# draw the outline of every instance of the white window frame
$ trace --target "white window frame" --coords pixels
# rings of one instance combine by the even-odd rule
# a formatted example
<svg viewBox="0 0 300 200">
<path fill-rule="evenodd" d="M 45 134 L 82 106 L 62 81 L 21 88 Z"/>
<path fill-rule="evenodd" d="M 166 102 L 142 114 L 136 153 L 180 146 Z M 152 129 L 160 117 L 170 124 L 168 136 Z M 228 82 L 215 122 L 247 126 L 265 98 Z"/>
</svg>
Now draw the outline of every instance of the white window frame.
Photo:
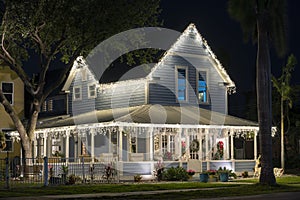
<svg viewBox="0 0 300 200">
<path fill-rule="evenodd" d="M 196 79 L 196 89 L 197 99 L 199 104 L 209 104 L 210 101 L 209 96 L 209 87 L 208 83 L 209 81 L 208 74 L 208 70 L 197 70 Z M 201 72 L 205 72 L 206 74 L 206 81 L 205 79 L 206 85 L 206 96 L 207 94 L 206 100 L 205 102 L 201 102 L 199 98 L 198 90 L 199 84 L 198 86 L 199 77 L 199 73 Z"/>
<path fill-rule="evenodd" d="M 14 105 L 14 82 L 2 81 L 1 84 L 1 89 L 4 95 L 6 95 L 11 94 L 12 96 L 12 100 L 11 105 Z M 3 91 L 3 83 L 10 84 L 12 84 L 12 93 L 8 93 Z"/>
<path fill-rule="evenodd" d="M 81 100 L 82 100 L 82 87 L 80 86 L 74 86 L 73 89 L 73 99 L 74 101 Z M 80 97 L 78 98 L 76 98 L 76 94 L 75 91 L 78 87 L 80 90 L 80 94 L 79 92 Z"/>
<path fill-rule="evenodd" d="M 89 84 L 88 85 L 88 97 L 89 99 L 94 98 L 98 97 L 97 96 L 97 92 L 96 85 L 97 87 L 96 83 L 91 83 Z M 95 86 L 94 91 L 94 95 L 91 95 L 90 85 L 91 86 L 95 85 L 93 86 Z"/>
<path fill-rule="evenodd" d="M 188 93 L 189 94 L 188 90 L 189 80 L 188 71 L 188 67 L 184 66 L 176 66 L 175 69 L 175 83 L 176 97 L 178 102 L 188 102 L 189 97 Z M 186 83 L 185 90 L 186 88 L 185 93 L 185 99 L 183 100 L 179 100 L 178 97 L 178 69 L 184 69 L 186 72 L 186 78 L 185 85 Z"/>
</svg>

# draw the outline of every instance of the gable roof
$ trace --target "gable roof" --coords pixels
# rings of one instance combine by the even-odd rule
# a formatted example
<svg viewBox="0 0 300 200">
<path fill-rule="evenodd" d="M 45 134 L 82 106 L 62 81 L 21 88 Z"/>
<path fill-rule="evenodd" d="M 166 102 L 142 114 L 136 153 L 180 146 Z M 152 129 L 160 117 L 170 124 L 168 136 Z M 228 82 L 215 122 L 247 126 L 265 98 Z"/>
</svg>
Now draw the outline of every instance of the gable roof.
<svg viewBox="0 0 300 200">
<path fill-rule="evenodd" d="M 194 38 L 197 43 L 199 44 L 197 48 L 195 53 L 196 53 L 200 54 L 198 56 L 206 57 L 209 58 L 213 66 L 219 74 L 221 78 L 222 78 L 224 82 L 224 86 L 226 86 L 229 93 L 234 93 L 236 92 L 236 88 L 235 84 L 231 79 L 224 68 L 221 63 L 217 58 L 217 57 L 213 52 L 207 42 L 201 35 L 198 31 L 196 27 L 192 22 L 184 31 L 177 40 L 171 47 L 168 51 L 166 51 L 164 55 L 158 63 L 153 67 L 151 71 L 148 75 L 147 78 L 151 80 L 154 78 L 152 76 L 154 72 L 162 63 L 163 65 L 164 60 L 168 55 L 172 55 L 173 54 L 181 56 L 185 58 L 192 57 L 196 56 L 192 54 L 188 54 L 184 53 L 182 49 L 177 48 L 182 41 L 185 37 Z M 188 44 L 187 46 L 186 44 L 185 48 L 189 48 Z"/>
<path fill-rule="evenodd" d="M 164 60 L 169 54 L 173 54 L 176 53 L 177 55 L 181 55 L 185 57 L 188 55 L 179 52 L 175 52 L 174 48 L 175 50 L 176 45 L 182 41 L 184 37 L 189 36 L 195 37 L 196 41 L 200 44 L 198 49 L 202 49 L 201 52 L 202 52 L 200 56 L 205 56 L 210 59 L 211 62 L 220 76 L 223 80 L 229 94 L 231 93 L 235 93 L 236 89 L 235 83 L 232 81 L 224 68 L 221 63 L 211 49 L 204 38 L 201 36 L 197 29 L 195 25 L 191 23 L 179 37 L 176 42 L 172 45 L 170 49 L 165 52 L 165 53 L 158 63 L 155 64 L 151 71 L 147 76 L 143 78 L 133 79 L 134 80 L 151 80 L 153 79 L 152 75 L 155 70 L 162 64 Z M 86 63 L 82 57 L 79 57 L 74 63 L 72 68 L 66 81 L 62 89 L 62 91 L 68 91 L 69 88 L 76 74 L 78 68 L 83 67 L 88 67 Z M 125 82 L 129 80 L 126 80 L 122 81 L 117 81 L 119 82 L 127 84 Z M 100 85 L 113 84 L 111 83 L 104 83 L 106 84 L 102 84 Z M 91 73 L 94 73 L 91 71 L 90 69 Z"/>
</svg>

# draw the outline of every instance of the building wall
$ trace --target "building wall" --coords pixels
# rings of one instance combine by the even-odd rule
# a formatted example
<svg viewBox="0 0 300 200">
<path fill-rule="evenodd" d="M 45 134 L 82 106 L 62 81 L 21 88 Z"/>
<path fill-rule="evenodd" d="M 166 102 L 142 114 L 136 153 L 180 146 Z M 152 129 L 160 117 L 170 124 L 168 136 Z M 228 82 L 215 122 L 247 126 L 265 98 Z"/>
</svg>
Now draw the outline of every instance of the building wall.
<svg viewBox="0 0 300 200">
<path fill-rule="evenodd" d="M 149 104 L 176 105 L 192 104 L 204 108 L 223 113 L 227 113 L 227 90 L 223 84 L 222 86 L 223 80 L 214 66 L 215 64 L 209 53 L 206 51 L 204 46 L 201 41 L 194 38 L 190 35 L 183 35 L 179 41 L 171 48 L 163 60 L 152 73 L 153 82 L 149 84 Z M 176 67 L 185 67 L 188 71 L 188 98 L 187 102 L 179 102 L 176 97 Z M 197 90 L 197 72 L 202 71 L 206 72 L 205 80 L 208 87 L 209 99 L 210 103 L 198 103 Z"/>
<path fill-rule="evenodd" d="M 16 73 L 11 70 L 7 67 L 0 66 L 0 88 L 1 86 L 1 82 L 13 82 L 14 84 L 13 106 L 17 113 L 21 119 L 24 117 L 24 85 L 22 81 L 17 75 Z M 14 129 L 14 124 L 10 117 L 6 112 L 1 103 L 0 106 L 0 114 L 1 118 L 0 123 L 0 129 L 5 130 Z"/>
<path fill-rule="evenodd" d="M 96 110 L 103 110 L 107 109 L 124 107 L 141 105 L 145 104 L 146 98 L 145 96 L 146 92 L 146 81 L 126 81 L 117 83 L 100 85 L 98 83 L 95 79 L 92 73 L 86 67 L 87 73 L 87 77 L 84 81 L 82 78 L 82 74 L 80 69 L 78 70 L 74 79 L 72 82 L 69 90 L 70 92 L 68 96 L 69 101 L 68 106 L 69 113 L 73 115 L 80 114 Z M 88 98 L 88 84 L 96 83 L 96 98 Z M 82 96 L 81 100 L 73 100 L 73 88 L 80 85 L 82 92 Z"/>
<path fill-rule="evenodd" d="M 23 119 L 24 117 L 24 85 L 20 78 L 18 77 L 16 73 L 9 69 L 9 67 L 5 66 L 0 66 L 0 88 L 1 86 L 1 82 L 13 82 L 14 84 L 13 102 L 13 106 L 20 118 Z M 13 122 L 10 117 L 6 112 L 1 103 L 0 105 L 0 130 L 4 130 L 3 131 L 15 129 L 14 123 Z M 10 158 L 14 158 L 16 156 L 20 156 L 20 142 L 13 142 L 12 151 L 7 154 L 7 152 L 3 151 L 0 152 L 0 157 L 1 159 L 6 157 L 9 156 Z"/>
</svg>

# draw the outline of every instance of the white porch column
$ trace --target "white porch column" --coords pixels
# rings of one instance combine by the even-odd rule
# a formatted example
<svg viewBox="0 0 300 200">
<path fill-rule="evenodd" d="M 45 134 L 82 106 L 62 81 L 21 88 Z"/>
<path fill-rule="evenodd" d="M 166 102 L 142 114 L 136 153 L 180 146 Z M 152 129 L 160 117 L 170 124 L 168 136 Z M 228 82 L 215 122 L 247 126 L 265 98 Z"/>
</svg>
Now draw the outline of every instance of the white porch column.
<svg viewBox="0 0 300 200">
<path fill-rule="evenodd" d="M 91 155 L 92 163 L 94 163 L 95 155 L 95 141 L 94 136 L 95 138 L 95 128 L 93 128 L 90 130 L 91 144 Z"/>
<path fill-rule="evenodd" d="M 233 130 L 230 130 L 230 137 L 231 135 L 230 139 L 232 140 L 230 140 L 231 144 L 231 160 L 234 160 L 234 134 Z"/>
<path fill-rule="evenodd" d="M 257 132 L 255 129 L 254 134 L 254 159 L 256 160 L 258 156 L 257 155 Z"/>
<path fill-rule="evenodd" d="M 229 141 L 230 135 L 228 134 L 228 130 L 225 129 L 224 131 L 224 135 L 226 144 L 225 154 L 224 159 L 226 160 L 230 158 Z"/>
<path fill-rule="evenodd" d="M 202 129 L 196 129 L 198 130 L 197 134 L 199 139 L 199 147 L 198 156 L 198 160 L 201 160 L 202 162 Z"/>
<path fill-rule="evenodd" d="M 177 149 L 178 149 L 176 153 L 178 153 L 180 159 L 182 156 L 182 147 L 181 140 L 182 128 L 179 128 L 177 132 L 177 142 L 178 140 L 177 144 L 178 144 L 176 148 L 176 143 L 175 146 L 175 152 L 177 147 Z"/>
<path fill-rule="evenodd" d="M 206 160 L 207 162 L 209 159 L 209 155 L 210 153 L 209 148 L 209 144 L 208 146 L 209 142 L 208 140 L 209 138 L 209 132 L 206 128 L 205 131 L 205 146 Z"/>
<path fill-rule="evenodd" d="M 69 144 L 70 130 L 66 130 L 66 136 L 65 141 L 66 139 L 65 146 L 65 154 L 67 162 L 69 161 Z"/>
<path fill-rule="evenodd" d="M 209 160 L 210 158 L 209 154 L 210 155 L 208 139 L 210 138 L 208 138 L 209 136 L 209 130 L 207 129 L 205 129 L 205 149 L 206 153 L 205 151 L 206 155 L 207 169 L 208 171 L 210 168 L 210 164 Z"/>
<path fill-rule="evenodd" d="M 35 137 L 33 141 L 33 158 L 36 158 L 37 157 L 38 147 L 37 138 Z"/>
<path fill-rule="evenodd" d="M 149 151 L 149 160 L 152 161 L 153 159 L 153 151 L 154 153 L 153 148 L 154 144 L 153 143 L 153 130 L 154 132 L 153 128 L 150 128 L 149 131 L 149 144 L 150 142 Z"/>
<path fill-rule="evenodd" d="M 190 138 L 188 133 L 188 129 L 186 129 L 188 128 L 184 129 L 184 133 L 186 140 L 186 158 L 189 159 L 190 157 Z"/>
<path fill-rule="evenodd" d="M 122 156 L 123 150 L 122 143 L 123 145 L 123 127 L 119 127 L 118 142 L 118 160 L 121 161 L 123 160 Z"/>
<path fill-rule="evenodd" d="M 43 135 L 43 155 L 44 157 L 47 156 L 47 144 L 48 136 L 48 132 L 44 132 Z"/>
</svg>

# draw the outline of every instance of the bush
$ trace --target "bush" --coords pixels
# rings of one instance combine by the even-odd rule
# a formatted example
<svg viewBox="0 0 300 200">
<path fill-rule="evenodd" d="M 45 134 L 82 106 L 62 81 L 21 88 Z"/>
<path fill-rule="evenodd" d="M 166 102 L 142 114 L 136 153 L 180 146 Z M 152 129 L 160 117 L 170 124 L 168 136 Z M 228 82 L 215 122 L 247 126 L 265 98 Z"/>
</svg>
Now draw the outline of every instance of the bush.
<svg viewBox="0 0 300 200">
<path fill-rule="evenodd" d="M 76 174 L 72 174 L 68 176 L 68 180 L 66 184 L 68 185 L 72 185 L 76 183 L 76 182 L 80 182 L 81 180 L 81 178 L 80 177 L 75 175 Z"/>
<path fill-rule="evenodd" d="M 163 172 L 163 180 L 172 181 L 184 181 L 188 180 L 189 176 L 186 170 L 182 167 L 175 167 L 177 168 L 172 167 L 168 169 Z"/>
</svg>

